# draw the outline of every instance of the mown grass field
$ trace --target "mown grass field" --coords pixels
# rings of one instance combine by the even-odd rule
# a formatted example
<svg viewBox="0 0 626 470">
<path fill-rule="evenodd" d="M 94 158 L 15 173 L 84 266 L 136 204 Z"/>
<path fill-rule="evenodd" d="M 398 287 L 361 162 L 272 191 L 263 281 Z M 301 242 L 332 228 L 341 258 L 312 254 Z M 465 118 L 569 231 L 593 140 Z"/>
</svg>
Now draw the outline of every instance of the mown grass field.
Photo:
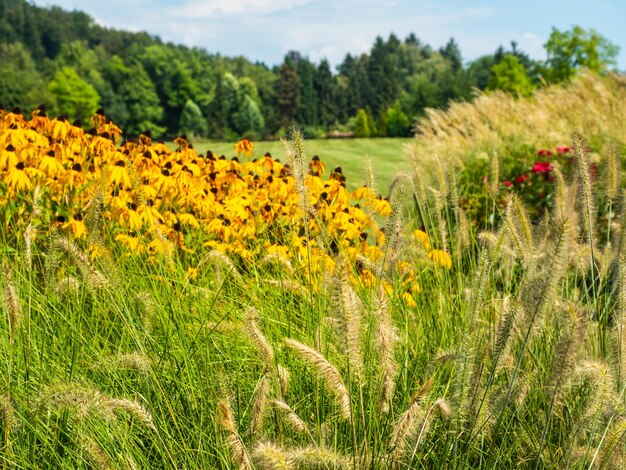
<svg viewBox="0 0 626 470">
<path fill-rule="evenodd" d="M 405 138 L 373 138 L 371 139 L 321 139 L 305 140 L 305 150 L 308 157 L 318 155 L 327 165 L 329 170 L 341 166 L 347 178 L 347 182 L 350 189 L 355 189 L 364 183 L 364 159 L 369 155 L 381 190 L 386 189 L 396 173 L 408 170 L 409 166 L 409 161 L 404 148 L 413 139 Z M 263 156 L 265 152 L 269 152 L 276 158 L 284 160 L 285 152 L 283 144 L 279 141 L 262 141 L 254 143 L 254 157 Z M 218 155 L 235 156 L 234 143 L 218 142 L 201 142 L 194 142 L 194 146 L 200 153 L 210 150 Z"/>
<path fill-rule="evenodd" d="M 290 145 L 289 170 L 279 150 L 272 152 L 280 159 L 244 157 L 241 162 L 201 157 L 182 141 L 174 151 L 143 136 L 116 148 L 120 129 L 100 116 L 94 119 L 95 136 L 62 120 L 0 114 L 0 462 L 4 468 L 115 469 L 119 468 L 352 469 L 510 468 L 601 469 L 626 467 L 626 205 L 620 149 L 626 142 L 616 103 L 626 103 L 626 91 L 607 79 L 594 78 L 593 87 L 576 84 L 559 91 L 559 106 L 586 101 L 584 109 L 569 105 L 567 119 L 584 121 L 590 137 L 556 131 L 544 139 L 555 146 L 570 138 L 568 150 L 554 154 L 527 152 L 539 128 L 517 130 L 508 140 L 492 138 L 494 125 L 483 125 L 507 104 L 512 117 L 531 103 L 487 96 L 494 113 L 482 112 L 465 126 L 483 130 L 485 141 L 473 148 L 458 128 L 440 129 L 418 143 L 425 155 L 434 155 L 442 134 L 466 165 L 445 157 L 435 162 L 435 178 L 427 179 L 430 162 L 411 166 L 386 200 L 368 190 L 347 191 L 339 175 L 324 172 L 296 134 Z M 501 150 L 516 147 L 528 161 L 515 161 Z M 492 151 L 486 165 L 478 153 L 489 145 Z M 501 119 L 501 135 L 516 123 Z M 550 122 L 557 122 L 562 109 L 555 106 Z M 511 179 L 510 167 L 529 178 Z M 536 117 L 546 119 L 546 101 Z"/>
</svg>

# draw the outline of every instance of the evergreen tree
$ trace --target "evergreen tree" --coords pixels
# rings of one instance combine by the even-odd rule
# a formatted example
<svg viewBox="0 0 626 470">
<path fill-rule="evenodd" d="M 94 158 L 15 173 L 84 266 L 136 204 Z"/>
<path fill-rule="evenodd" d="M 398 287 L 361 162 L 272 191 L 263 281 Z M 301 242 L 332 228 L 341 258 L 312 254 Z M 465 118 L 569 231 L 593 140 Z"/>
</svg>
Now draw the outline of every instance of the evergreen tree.
<svg viewBox="0 0 626 470">
<path fill-rule="evenodd" d="M 454 38 L 450 38 L 446 45 L 439 50 L 440 54 L 449 62 L 454 73 L 458 72 L 462 67 L 462 58 L 461 53 L 459 47 Z"/>
<path fill-rule="evenodd" d="M 328 126 L 336 121 L 338 116 L 337 107 L 337 102 L 335 86 L 335 80 L 330 69 L 330 63 L 324 58 L 317 68 L 314 78 L 314 87 L 318 103 L 318 123 L 324 126 Z"/>
<path fill-rule="evenodd" d="M 370 137 L 371 133 L 368 123 L 368 115 L 365 109 L 360 108 L 357 113 L 354 124 L 354 133 L 355 137 L 360 138 L 366 138 Z"/>
<path fill-rule="evenodd" d="M 369 57 L 367 69 L 368 76 L 371 89 L 366 98 L 366 104 L 376 113 L 386 109 L 389 104 L 392 103 L 397 95 L 398 83 L 398 57 L 394 53 L 399 45 L 399 41 L 392 34 L 387 44 L 381 37 L 377 37 Z"/>
<path fill-rule="evenodd" d="M 400 99 L 403 108 L 410 116 L 423 116 L 425 108 L 438 106 L 438 88 L 436 82 L 432 81 L 424 73 L 419 73 L 410 77 L 405 91 L 401 94 Z"/>
<path fill-rule="evenodd" d="M 297 73 L 293 67 L 287 60 L 278 68 L 276 84 L 275 83 L 278 124 L 281 128 L 287 128 L 293 123 L 297 110 L 300 105 L 300 85 Z"/>
<path fill-rule="evenodd" d="M 378 126 L 377 126 L 371 111 L 372 110 L 366 109 L 367 117 L 367 127 L 369 128 L 370 132 L 370 137 L 375 137 L 379 134 L 378 130 Z"/>
<path fill-rule="evenodd" d="M 370 133 L 371 137 L 387 137 L 387 114 L 385 109 L 381 109 L 376 120 L 375 121 L 372 112 L 368 112 L 368 124 L 370 129 Z"/>
<path fill-rule="evenodd" d="M 344 120 L 355 115 L 358 109 L 367 105 L 367 100 L 371 93 L 371 88 L 367 71 L 368 56 L 365 54 L 357 58 L 353 57 L 349 53 L 339 67 L 338 91 L 341 90 L 342 95 L 339 99 L 346 105 L 338 110 L 338 118 Z"/>
<path fill-rule="evenodd" d="M 222 138 L 228 128 L 228 116 L 224 98 L 224 74 L 220 69 L 216 75 L 216 76 L 214 88 L 209 101 L 207 114 L 208 116 L 208 130 L 210 135 L 218 138 Z"/>
<path fill-rule="evenodd" d="M 314 85 L 315 66 L 307 59 L 300 59 L 297 64 L 297 73 L 300 85 L 300 101 L 295 118 L 300 125 L 315 125 L 319 123 L 317 110 L 318 104 L 318 99 Z"/>
</svg>

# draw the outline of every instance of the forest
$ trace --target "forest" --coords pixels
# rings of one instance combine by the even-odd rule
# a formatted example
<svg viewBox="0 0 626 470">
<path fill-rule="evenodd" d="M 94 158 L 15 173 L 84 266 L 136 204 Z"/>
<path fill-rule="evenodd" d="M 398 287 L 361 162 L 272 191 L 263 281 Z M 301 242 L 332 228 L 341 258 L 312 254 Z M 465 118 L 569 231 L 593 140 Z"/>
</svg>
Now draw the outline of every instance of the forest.
<svg viewBox="0 0 626 470">
<path fill-rule="evenodd" d="M 297 51 L 287 52 L 282 63 L 270 66 L 242 57 L 225 57 L 206 48 L 191 48 L 166 42 L 145 32 L 128 32 L 99 26 L 89 15 L 79 11 L 65 11 L 58 7 L 42 8 L 21 0 L 0 0 L 0 102 L 8 109 L 18 108 L 27 114 L 43 103 L 50 115 L 65 115 L 71 120 L 87 120 L 99 107 L 130 136 L 150 128 L 155 137 L 171 138 L 180 135 L 231 141 L 243 137 L 254 139 L 281 137 L 293 126 L 298 126 L 308 138 L 332 136 L 389 137 L 409 136 L 427 108 L 445 108 L 452 101 L 470 100 L 480 91 L 502 89 L 526 97 L 537 87 L 567 79 L 581 66 L 600 72 L 615 65 L 618 48 L 594 31 L 575 27 L 569 31 L 553 30 L 545 46 L 548 60 L 534 61 L 513 42 L 508 46 L 494 45 L 494 52 L 466 64 L 454 37 L 437 50 L 411 34 L 402 39 L 391 33 L 387 38 L 377 37 L 369 52 L 359 55 L 349 54 L 334 68 L 326 59 L 316 63 Z"/>
</svg>

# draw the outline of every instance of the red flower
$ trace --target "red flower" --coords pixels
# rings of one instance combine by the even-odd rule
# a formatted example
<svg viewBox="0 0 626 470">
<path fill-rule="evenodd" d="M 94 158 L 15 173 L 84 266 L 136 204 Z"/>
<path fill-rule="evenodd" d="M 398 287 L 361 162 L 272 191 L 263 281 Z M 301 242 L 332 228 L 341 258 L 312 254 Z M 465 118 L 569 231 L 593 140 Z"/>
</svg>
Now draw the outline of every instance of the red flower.
<svg viewBox="0 0 626 470">
<path fill-rule="evenodd" d="M 549 150 L 545 149 L 541 149 L 536 153 L 540 156 L 551 156 L 554 154 Z"/>
<path fill-rule="evenodd" d="M 525 182 L 529 177 L 528 173 L 523 175 L 519 176 L 515 179 L 515 184 L 521 184 Z"/>
<path fill-rule="evenodd" d="M 506 181 L 502 184 L 508 188 L 512 187 L 513 185 L 510 181 Z"/>
<path fill-rule="evenodd" d="M 551 167 L 550 162 L 536 162 L 532 168 L 531 172 L 536 173 L 547 173 L 551 171 Z"/>
<path fill-rule="evenodd" d="M 567 146 L 557 146 L 556 149 L 560 156 L 561 156 L 571 151 L 571 148 Z"/>
</svg>

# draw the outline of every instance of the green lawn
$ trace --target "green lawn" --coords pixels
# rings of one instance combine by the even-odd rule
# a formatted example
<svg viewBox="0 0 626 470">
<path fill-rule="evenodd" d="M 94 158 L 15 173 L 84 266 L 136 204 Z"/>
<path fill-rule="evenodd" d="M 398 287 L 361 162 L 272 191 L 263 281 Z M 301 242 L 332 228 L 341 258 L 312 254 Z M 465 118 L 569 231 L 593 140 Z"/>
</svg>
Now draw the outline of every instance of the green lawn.
<svg viewBox="0 0 626 470">
<path fill-rule="evenodd" d="M 386 189 L 395 174 L 399 171 L 408 169 L 409 163 L 404 147 L 413 139 L 407 138 L 377 138 L 375 139 L 329 139 L 309 140 L 305 141 L 306 152 L 308 158 L 317 155 L 327 164 L 327 172 L 337 166 L 341 166 L 346 176 L 349 189 L 354 189 L 362 185 L 364 181 L 364 158 L 369 155 L 372 161 L 379 191 L 386 194 Z M 234 143 L 220 142 L 198 142 L 193 144 L 196 150 L 203 153 L 210 149 L 214 153 L 230 157 L 235 155 Z M 279 141 L 255 141 L 254 156 L 257 157 L 269 152 L 276 158 L 283 160 L 285 156 L 283 144 Z"/>
</svg>

